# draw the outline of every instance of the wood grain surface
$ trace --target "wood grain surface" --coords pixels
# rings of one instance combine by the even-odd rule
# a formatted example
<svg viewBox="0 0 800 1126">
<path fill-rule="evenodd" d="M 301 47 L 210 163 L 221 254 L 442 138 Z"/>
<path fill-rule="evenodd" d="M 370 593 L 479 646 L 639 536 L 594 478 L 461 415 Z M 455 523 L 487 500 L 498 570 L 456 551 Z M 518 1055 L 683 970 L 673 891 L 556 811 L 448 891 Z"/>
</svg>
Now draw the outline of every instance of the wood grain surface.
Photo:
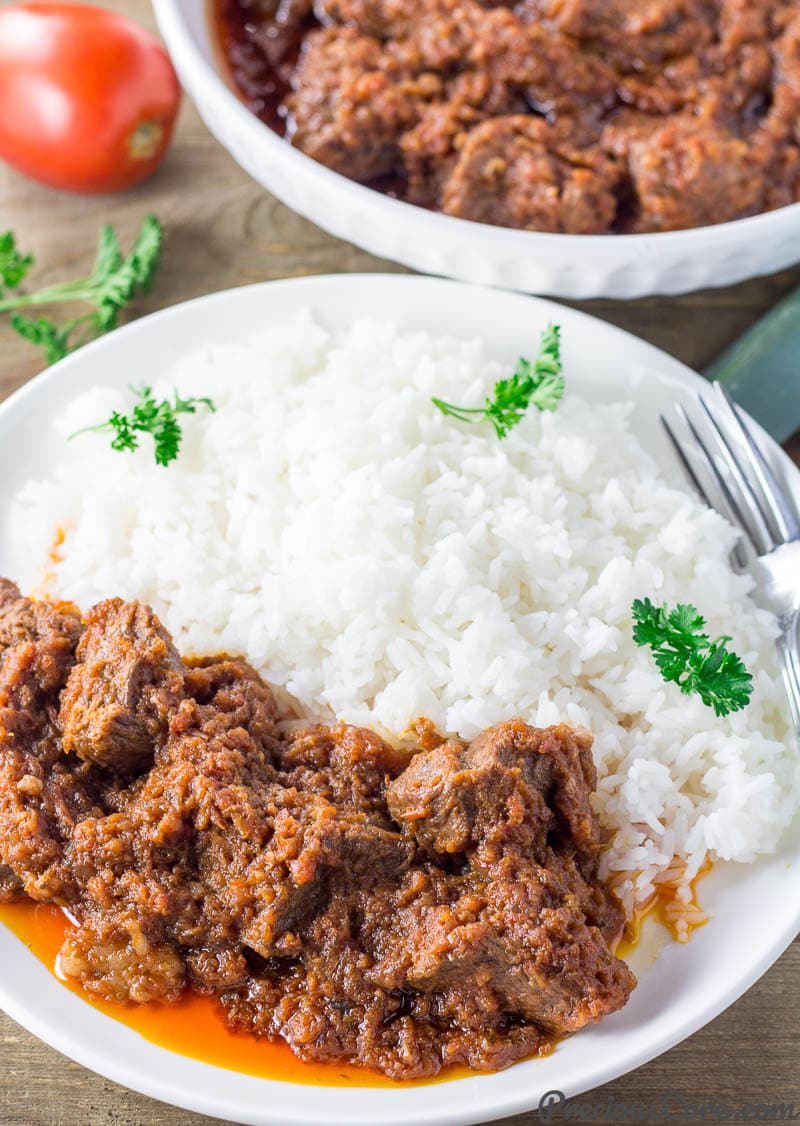
<svg viewBox="0 0 800 1126">
<path fill-rule="evenodd" d="M 133 316 L 215 290 L 273 278 L 335 272 L 403 270 L 335 240 L 270 197 L 244 174 L 206 131 L 192 107 L 184 103 L 175 143 L 162 170 L 140 189 L 114 198 L 83 198 L 49 192 L 0 167 L 0 229 L 13 228 L 22 244 L 38 256 L 34 281 L 44 284 L 83 274 L 90 267 L 98 227 L 105 221 L 116 225 L 124 242 L 131 240 L 143 214 L 154 211 L 167 229 L 163 264 L 153 293 L 130 309 Z M 796 942 L 750 992 L 710 1025 L 667 1054 L 577 1103 L 571 1121 L 640 1122 L 645 1114 L 633 1104 L 653 1103 L 672 1092 L 741 1109 L 747 1104 L 794 1103 L 800 1117 L 800 942 Z M 0 1126 L 210 1126 L 211 1119 L 156 1103 L 99 1078 L 49 1049 L 0 1013 Z M 672 299 L 652 298 L 623 303 L 607 301 L 583 302 L 579 307 L 643 337 L 695 367 L 702 367 L 800 280 L 800 269 L 726 289 Z M 40 370 L 38 353 L 0 324 L 0 399 Z M 146 0 L 120 0 L 108 4 L 152 26 L 152 16 Z M 592 1104 L 600 1097 L 618 1102 L 601 1120 Z M 534 1114 L 506 1120 L 512 1126 L 535 1121 Z M 789 445 L 800 463 L 800 440 Z"/>
</svg>

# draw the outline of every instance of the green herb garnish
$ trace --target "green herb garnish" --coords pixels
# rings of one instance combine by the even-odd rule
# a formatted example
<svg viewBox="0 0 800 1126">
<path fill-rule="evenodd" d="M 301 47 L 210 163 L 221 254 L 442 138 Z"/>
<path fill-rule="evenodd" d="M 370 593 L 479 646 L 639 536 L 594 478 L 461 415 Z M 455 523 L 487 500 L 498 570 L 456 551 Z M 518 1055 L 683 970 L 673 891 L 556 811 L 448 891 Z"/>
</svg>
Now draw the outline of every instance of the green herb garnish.
<svg viewBox="0 0 800 1126">
<path fill-rule="evenodd" d="M 17 248 L 14 235 L 10 230 L 0 234 L 0 297 L 2 297 L 6 290 L 18 287 L 24 279 L 33 262 L 32 255 L 23 255 Z"/>
<path fill-rule="evenodd" d="M 740 657 L 726 648 L 730 636 L 722 636 L 713 641 L 705 631 L 706 621 L 695 607 L 689 604 L 679 604 L 672 610 L 654 605 L 649 598 L 635 600 L 632 605 L 634 622 L 633 637 L 637 644 L 650 646 L 655 661 L 665 681 L 677 683 L 684 694 L 695 694 L 720 717 L 742 709 L 749 703 L 753 689 L 752 677 Z"/>
<path fill-rule="evenodd" d="M 0 312 L 12 312 L 11 327 L 22 337 L 43 348 L 47 362 L 52 363 L 116 326 L 119 312 L 139 293 L 148 292 L 159 258 L 163 229 L 154 215 L 148 215 L 142 223 L 130 253 L 123 256 L 116 233 L 112 227 L 104 226 L 101 231 L 93 270 L 88 278 L 54 285 L 30 294 L 18 292 L 34 261 L 33 256 L 19 252 L 13 232 L 0 233 Z M 94 307 L 92 311 L 58 323 L 46 317 L 30 318 L 17 311 L 26 307 L 46 305 L 61 302 L 82 302 Z"/>
<path fill-rule="evenodd" d="M 111 444 L 112 449 L 120 451 L 135 451 L 139 446 L 139 434 L 150 433 L 154 441 L 156 463 L 164 467 L 177 458 L 182 438 L 182 429 L 176 418 L 181 414 L 194 414 L 199 406 L 204 406 L 213 413 L 216 408 L 211 399 L 207 397 L 182 399 L 175 391 L 173 401 L 166 400 L 156 401 L 152 396 L 152 388 L 147 386 L 129 388 L 139 399 L 127 416 L 114 411 L 106 422 L 97 425 L 84 428 L 71 435 L 70 439 L 89 432 L 114 434 Z"/>
<path fill-rule="evenodd" d="M 486 398 L 484 407 L 476 408 L 458 407 L 434 397 L 431 402 L 444 414 L 468 423 L 490 420 L 498 437 L 502 439 L 519 423 L 531 405 L 542 411 L 554 411 L 564 394 L 565 385 L 561 370 L 559 326 L 551 325 L 542 333 L 537 357 L 533 362 L 520 358 L 513 376 L 495 383 L 493 399 Z"/>
</svg>

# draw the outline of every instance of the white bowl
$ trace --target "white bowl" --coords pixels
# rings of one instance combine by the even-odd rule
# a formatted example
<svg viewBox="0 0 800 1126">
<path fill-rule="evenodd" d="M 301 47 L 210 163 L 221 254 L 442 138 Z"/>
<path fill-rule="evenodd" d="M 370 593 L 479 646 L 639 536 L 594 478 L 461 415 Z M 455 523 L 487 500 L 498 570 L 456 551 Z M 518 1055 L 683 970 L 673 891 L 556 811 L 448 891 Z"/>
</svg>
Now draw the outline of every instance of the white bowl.
<svg viewBox="0 0 800 1126">
<path fill-rule="evenodd" d="M 198 0 L 152 0 L 156 17 L 181 79 L 209 129 L 251 176 L 293 209 L 331 233 L 377 255 L 424 272 L 497 287 L 577 299 L 597 297 L 630 298 L 650 294 L 675 294 L 710 286 L 723 286 L 780 269 L 800 260 L 800 203 L 758 216 L 715 226 L 661 234 L 588 236 L 539 233 L 501 228 L 446 216 L 393 199 L 335 173 L 286 143 L 247 109 L 221 75 L 203 3 Z"/>
<path fill-rule="evenodd" d="M 280 1126 L 464 1126 L 534 1109 L 548 1092 L 561 1091 L 568 1097 L 602 1084 L 650 1060 L 699 1028 L 742 994 L 786 948 L 800 927 L 800 825 L 797 820 L 776 854 L 749 866 L 719 864 L 701 883 L 701 899 L 712 918 L 685 947 L 671 942 L 645 970 L 627 1008 L 559 1044 L 550 1058 L 520 1062 L 506 1071 L 421 1086 L 383 1089 L 305 1086 L 254 1078 L 170 1053 L 105 1015 L 62 986 L 19 940 L 0 924 L 0 1007 L 33 1033 L 87 1067 L 150 1096 L 237 1123 Z M 293 318 L 300 308 L 309 308 L 326 326 L 344 326 L 360 315 L 394 320 L 401 328 L 484 338 L 490 353 L 513 363 L 550 320 L 562 325 L 565 369 L 572 389 L 594 402 L 625 398 L 633 403 L 632 427 L 652 454 L 675 472 L 675 460 L 659 426 L 659 414 L 679 399 L 688 404 L 704 382 L 676 360 L 614 327 L 572 310 L 518 295 L 429 278 L 350 274 L 275 282 L 212 295 L 148 316 L 80 350 L 22 388 L 0 407 L 0 574 L 8 573 L 14 554 L 6 520 L 10 499 L 25 479 L 46 473 L 60 454 L 50 424 L 72 398 L 96 384 L 122 388 L 150 372 L 155 379 L 192 348 L 242 339 Z M 764 438 L 771 463 L 800 500 L 800 474 L 775 443 Z"/>
</svg>

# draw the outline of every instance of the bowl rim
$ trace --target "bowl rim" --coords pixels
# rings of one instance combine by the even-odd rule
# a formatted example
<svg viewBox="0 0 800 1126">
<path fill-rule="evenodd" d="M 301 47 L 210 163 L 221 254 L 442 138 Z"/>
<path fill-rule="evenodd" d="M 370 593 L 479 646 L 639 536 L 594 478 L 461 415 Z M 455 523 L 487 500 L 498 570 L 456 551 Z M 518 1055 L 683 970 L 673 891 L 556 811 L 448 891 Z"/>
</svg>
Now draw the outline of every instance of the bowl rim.
<svg viewBox="0 0 800 1126">
<path fill-rule="evenodd" d="M 658 252 L 678 247 L 686 253 L 696 250 L 710 250 L 714 247 L 764 239 L 783 231 L 789 217 L 800 221 L 800 201 L 723 223 L 670 231 L 629 234 L 572 234 L 525 230 L 482 223 L 423 208 L 404 200 L 396 199 L 332 170 L 286 142 L 248 109 L 222 71 L 202 50 L 186 20 L 184 0 L 151 0 L 159 28 L 179 71 L 185 72 L 192 79 L 184 84 L 192 90 L 194 80 L 211 90 L 216 98 L 247 132 L 254 145 L 263 144 L 299 173 L 313 175 L 330 189 L 349 196 L 357 206 L 383 208 L 387 221 L 413 222 L 430 232 L 445 231 L 455 237 L 496 241 L 519 251 L 548 245 L 551 251 L 568 240 L 570 246 L 584 250 L 625 249 L 629 258 L 655 257 Z M 212 0 L 202 0 L 200 7 L 212 51 L 221 54 L 213 39 L 211 20 Z"/>
</svg>

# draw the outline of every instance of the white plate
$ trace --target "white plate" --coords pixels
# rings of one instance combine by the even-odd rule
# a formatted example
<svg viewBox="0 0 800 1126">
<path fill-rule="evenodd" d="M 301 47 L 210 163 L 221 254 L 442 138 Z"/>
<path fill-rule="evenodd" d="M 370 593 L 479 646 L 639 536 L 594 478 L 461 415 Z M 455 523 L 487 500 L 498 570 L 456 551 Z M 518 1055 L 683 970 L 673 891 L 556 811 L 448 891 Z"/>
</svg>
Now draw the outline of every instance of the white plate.
<svg viewBox="0 0 800 1126">
<path fill-rule="evenodd" d="M 183 84 L 212 133 L 252 177 L 290 207 L 329 232 L 376 254 L 429 274 L 447 276 L 479 284 L 572 298 L 631 297 L 657 293 L 674 294 L 709 286 L 726 286 L 756 275 L 774 272 L 800 260 L 800 203 L 746 219 L 692 230 L 638 235 L 567 235 L 514 230 L 463 220 L 410 205 L 337 174 L 285 142 L 247 109 L 222 77 L 207 18 L 207 4 L 196 0 L 152 0 L 155 15 Z"/>
<path fill-rule="evenodd" d="M 243 1076 L 171 1054 L 94 1009 L 63 987 L 14 936 L 0 926 L 0 1006 L 31 1032 L 80 1063 L 120 1083 L 161 1100 L 236 1122 L 274 1126 L 376 1126 L 453 1126 L 482 1122 L 534 1108 L 546 1092 L 556 1090 L 570 1096 L 600 1085 L 644 1063 L 694 1032 L 740 996 L 786 948 L 800 927 L 800 836 L 797 825 L 776 856 L 750 867 L 720 866 L 702 883 L 702 901 L 714 917 L 684 948 L 670 943 L 643 977 L 626 1009 L 560 1044 L 549 1059 L 519 1063 L 505 1072 L 407 1089 L 350 1089 L 301 1086 Z M 702 381 L 670 357 L 613 327 L 572 310 L 525 297 L 432 279 L 374 275 L 352 275 L 274 282 L 213 295 L 147 317 L 82 350 L 23 387 L 0 408 L 0 529 L 11 493 L 24 478 L 45 470 L 53 457 L 49 421 L 73 395 L 95 384 L 123 385 L 140 382 L 203 342 L 235 340 L 308 307 L 323 321 L 336 327 L 361 314 L 393 319 L 403 327 L 466 336 L 482 335 L 497 355 L 512 361 L 526 352 L 549 319 L 562 324 L 565 366 L 570 387 L 592 400 L 629 397 L 636 403 L 634 426 L 657 456 L 672 466 L 672 457 L 660 434 L 657 414 L 678 399 L 687 399 Z M 800 497 L 800 474 L 774 444 L 772 459 Z M 9 564 L 9 542 L 0 537 L 0 575 Z"/>
</svg>

